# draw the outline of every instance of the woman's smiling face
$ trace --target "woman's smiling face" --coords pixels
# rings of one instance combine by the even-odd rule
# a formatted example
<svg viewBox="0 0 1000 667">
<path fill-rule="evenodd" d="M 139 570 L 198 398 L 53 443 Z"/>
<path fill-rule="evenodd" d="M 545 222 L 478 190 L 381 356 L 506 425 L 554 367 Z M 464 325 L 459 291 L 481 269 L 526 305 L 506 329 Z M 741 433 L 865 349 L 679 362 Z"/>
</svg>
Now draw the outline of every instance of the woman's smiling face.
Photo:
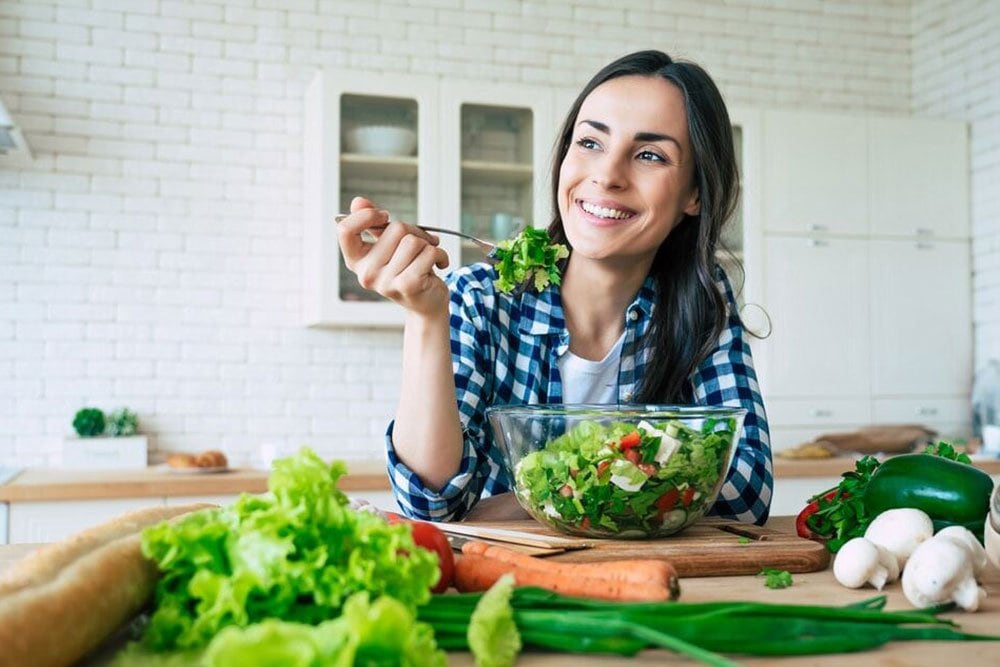
<svg viewBox="0 0 1000 667">
<path fill-rule="evenodd" d="M 626 259 L 633 262 L 652 259 L 660 245 L 685 214 L 697 215 L 699 203 L 694 183 L 694 163 L 682 93 L 674 85 L 661 78 L 631 75 L 612 79 L 595 88 L 584 101 L 578 114 L 570 145 L 560 168 L 558 198 L 563 225 L 574 254 L 594 259 Z"/>
</svg>

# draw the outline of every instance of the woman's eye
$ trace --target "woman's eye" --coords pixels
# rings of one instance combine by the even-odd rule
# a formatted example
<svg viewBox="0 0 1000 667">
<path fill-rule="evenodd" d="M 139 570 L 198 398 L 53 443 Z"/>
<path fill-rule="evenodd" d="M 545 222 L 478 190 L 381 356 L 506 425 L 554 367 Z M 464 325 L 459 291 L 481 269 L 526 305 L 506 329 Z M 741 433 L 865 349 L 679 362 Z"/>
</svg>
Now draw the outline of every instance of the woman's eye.
<svg viewBox="0 0 1000 667">
<path fill-rule="evenodd" d="M 668 160 L 661 155 L 652 151 L 646 150 L 641 152 L 636 156 L 641 160 L 645 161 L 658 162 L 668 162 Z"/>
<path fill-rule="evenodd" d="M 598 143 L 594 140 L 586 137 L 584 138 L 578 139 L 575 143 L 579 146 L 585 149 L 595 149 L 599 147 Z"/>
</svg>

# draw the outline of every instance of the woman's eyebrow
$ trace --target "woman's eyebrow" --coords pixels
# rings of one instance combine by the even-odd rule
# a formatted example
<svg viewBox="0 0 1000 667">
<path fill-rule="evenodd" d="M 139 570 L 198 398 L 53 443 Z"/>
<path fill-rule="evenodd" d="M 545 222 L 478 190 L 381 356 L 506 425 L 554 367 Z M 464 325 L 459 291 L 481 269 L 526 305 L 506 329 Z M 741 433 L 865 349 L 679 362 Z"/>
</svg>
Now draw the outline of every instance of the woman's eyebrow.
<svg viewBox="0 0 1000 667">
<path fill-rule="evenodd" d="M 679 150 L 683 150 L 678 140 L 671 135 L 653 132 L 639 132 L 634 135 L 634 141 L 646 142 L 669 141 L 675 144 Z M 610 135 L 610 128 L 605 124 L 601 122 L 593 120 L 583 120 L 577 125 L 586 124 L 603 133 Z"/>
</svg>

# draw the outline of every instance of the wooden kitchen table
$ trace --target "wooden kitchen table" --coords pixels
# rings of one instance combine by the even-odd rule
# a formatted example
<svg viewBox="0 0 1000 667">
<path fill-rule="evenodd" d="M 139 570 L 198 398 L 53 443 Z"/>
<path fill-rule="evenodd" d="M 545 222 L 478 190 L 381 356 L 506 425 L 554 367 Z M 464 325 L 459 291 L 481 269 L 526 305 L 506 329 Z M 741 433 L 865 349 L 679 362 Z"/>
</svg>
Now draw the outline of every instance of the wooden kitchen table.
<svg viewBox="0 0 1000 667">
<path fill-rule="evenodd" d="M 783 667 L 828 666 L 938 667 L 954 662 L 959 667 L 1000 667 L 1000 642 L 940 642 L 916 641 L 891 643 L 878 650 L 859 653 L 795 658 L 753 658 L 733 657 L 736 662 L 747 665 L 779 665 Z M 779 603 L 842 605 L 868 598 L 879 593 L 873 589 L 850 590 L 836 583 L 829 568 L 824 571 L 794 575 L 794 585 L 790 588 L 774 590 L 766 588 L 760 576 L 701 577 L 681 579 L 682 601 L 743 600 Z M 575 667 L 640 667 L 646 665 L 666 665 L 695 664 L 666 651 L 650 650 L 635 658 L 621 658 L 605 656 L 577 656 L 562 654 L 524 653 L 517 663 L 519 667 L 571 665 Z M 980 610 L 974 613 L 949 613 L 944 616 L 955 621 L 966 632 L 1000 635 L 1000 574 L 993 569 L 983 582 L 989 596 Z M 15 560 L 31 553 L 32 545 L 0 545 L 0 570 Z M 887 610 L 904 610 L 912 608 L 902 595 L 899 582 L 894 582 L 883 591 L 888 597 Z M 474 663 L 470 654 L 450 653 L 448 662 L 455 667 L 473 667 Z M 767 527 L 783 531 L 793 530 L 793 517 L 777 517 L 768 522 Z"/>
</svg>

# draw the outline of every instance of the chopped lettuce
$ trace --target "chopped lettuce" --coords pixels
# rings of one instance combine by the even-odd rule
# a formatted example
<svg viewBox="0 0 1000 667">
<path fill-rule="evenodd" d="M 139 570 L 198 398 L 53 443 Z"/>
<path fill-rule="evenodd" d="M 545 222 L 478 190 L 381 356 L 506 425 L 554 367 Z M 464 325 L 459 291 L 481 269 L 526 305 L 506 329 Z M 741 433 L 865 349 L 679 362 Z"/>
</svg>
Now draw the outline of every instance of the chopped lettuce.
<svg viewBox="0 0 1000 667">
<path fill-rule="evenodd" d="M 521 460 L 514 470 L 518 497 L 535 517 L 571 532 L 612 536 L 629 535 L 653 535 L 676 531 L 703 515 L 725 477 L 729 448 L 734 436 L 735 420 L 706 420 L 700 430 L 693 429 L 674 419 L 654 425 L 643 420 L 636 422 L 615 422 L 583 421 Z"/>
<path fill-rule="evenodd" d="M 539 293 L 550 284 L 560 285 L 560 274 L 556 263 L 570 254 L 564 244 L 551 244 L 547 230 L 527 227 L 514 239 L 499 242 L 493 254 L 498 261 L 496 265 L 498 277 L 495 285 L 500 292 L 509 293 L 519 285 L 529 282 Z"/>
<path fill-rule="evenodd" d="M 515 580 L 513 574 L 505 574 L 497 580 L 478 602 L 470 618 L 467 634 L 469 646 L 473 653 L 477 667 L 511 667 L 515 662 L 522 646 L 520 636 L 514 618 L 510 600 L 514 590 Z"/>
<path fill-rule="evenodd" d="M 389 525 L 378 515 L 349 509 L 346 496 L 337 489 L 337 481 L 347 470 L 341 461 L 329 465 L 305 447 L 298 455 L 276 461 L 269 482 L 269 493 L 258 496 L 245 494 L 230 507 L 198 511 L 144 530 L 142 544 L 143 554 L 156 563 L 162 574 L 156 588 L 154 609 L 143 637 L 147 647 L 160 651 L 203 647 L 228 626 L 244 627 L 270 618 L 314 625 L 338 616 L 350 596 L 365 592 L 376 598 L 389 595 L 410 611 L 429 599 L 429 588 L 439 576 L 436 555 L 416 547 L 406 524 Z"/>
</svg>

